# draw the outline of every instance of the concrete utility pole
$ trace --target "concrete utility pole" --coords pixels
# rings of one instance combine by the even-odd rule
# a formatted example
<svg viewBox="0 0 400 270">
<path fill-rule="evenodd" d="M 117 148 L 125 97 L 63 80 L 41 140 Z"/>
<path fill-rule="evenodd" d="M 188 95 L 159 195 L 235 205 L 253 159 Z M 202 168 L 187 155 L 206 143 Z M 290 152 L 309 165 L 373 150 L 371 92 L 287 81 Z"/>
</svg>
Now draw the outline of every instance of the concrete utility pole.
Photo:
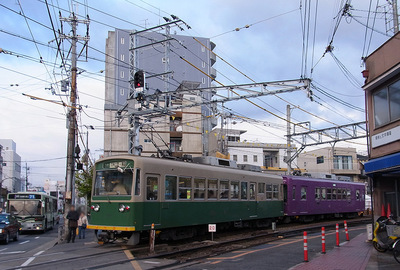
<svg viewBox="0 0 400 270">
<path fill-rule="evenodd" d="M 399 31 L 399 26 L 398 13 L 397 0 L 392 0 L 393 16 L 394 32 L 394 34 L 397 34 Z"/>
<path fill-rule="evenodd" d="M 77 103 L 76 105 L 77 93 L 77 41 L 80 40 L 85 41 L 85 46 L 89 39 L 89 35 L 87 31 L 86 36 L 81 36 L 77 35 L 77 27 L 78 23 L 83 23 L 87 25 L 89 24 L 89 20 L 79 20 L 73 11 L 68 18 L 60 17 L 60 21 L 69 23 L 71 27 L 70 35 L 61 34 L 59 39 L 67 39 L 71 40 L 71 61 L 70 74 L 71 78 L 70 99 L 70 103 L 68 116 L 68 129 L 67 152 L 66 184 L 65 207 L 66 212 L 70 209 L 71 205 L 75 205 L 75 167 L 76 163 L 75 159 L 76 137 L 77 130 L 76 113 Z M 67 226 L 64 227 L 64 235 L 67 235 Z"/>
<path fill-rule="evenodd" d="M 287 108 L 287 154 L 286 159 L 287 163 L 288 175 L 290 175 L 292 170 L 291 161 L 291 122 L 291 111 L 290 105 L 287 105 L 286 110 Z"/>
</svg>

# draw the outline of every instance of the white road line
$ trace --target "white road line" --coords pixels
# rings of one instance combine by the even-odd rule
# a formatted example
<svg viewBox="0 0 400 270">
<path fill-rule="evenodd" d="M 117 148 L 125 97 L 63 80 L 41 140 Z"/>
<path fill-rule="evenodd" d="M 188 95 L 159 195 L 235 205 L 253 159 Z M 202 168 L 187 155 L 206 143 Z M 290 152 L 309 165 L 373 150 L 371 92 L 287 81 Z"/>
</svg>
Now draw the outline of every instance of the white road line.
<svg viewBox="0 0 400 270">
<path fill-rule="evenodd" d="M 160 264 L 161 262 L 147 261 L 143 261 L 144 263 L 153 264 Z"/>
<path fill-rule="evenodd" d="M 33 255 L 34 256 L 38 256 L 44 252 L 44 250 L 43 250 L 41 251 L 40 251 Z"/>
<path fill-rule="evenodd" d="M 31 257 L 20 266 L 26 266 L 30 264 L 35 258 L 36 257 Z"/>
<path fill-rule="evenodd" d="M 0 255 L 15 254 L 24 253 L 27 251 L 12 251 L 8 252 L 0 252 Z"/>
<path fill-rule="evenodd" d="M 20 245 L 25 244 L 29 242 L 30 242 L 30 240 L 26 240 L 26 241 L 19 243 Z"/>
<path fill-rule="evenodd" d="M 4 248 L 0 250 L 0 252 L 6 250 L 8 248 Z"/>
<path fill-rule="evenodd" d="M 41 238 L 38 236 L 36 237 L 34 238 L 36 239 Z"/>
</svg>

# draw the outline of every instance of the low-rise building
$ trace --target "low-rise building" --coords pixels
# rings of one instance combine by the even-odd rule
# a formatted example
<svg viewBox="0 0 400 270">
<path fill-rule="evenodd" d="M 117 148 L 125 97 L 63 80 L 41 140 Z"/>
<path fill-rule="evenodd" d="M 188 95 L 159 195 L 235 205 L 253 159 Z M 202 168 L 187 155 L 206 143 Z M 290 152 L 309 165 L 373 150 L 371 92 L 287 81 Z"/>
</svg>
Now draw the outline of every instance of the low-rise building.
<svg viewBox="0 0 400 270">
<path fill-rule="evenodd" d="M 21 157 L 17 154 L 16 149 L 16 144 L 13 140 L 9 139 L 0 139 L 0 145 L 2 145 L 2 156 L 3 160 L 2 165 L 2 187 L 5 188 L 10 192 L 18 192 L 23 190 L 23 183 L 21 180 Z"/>
</svg>

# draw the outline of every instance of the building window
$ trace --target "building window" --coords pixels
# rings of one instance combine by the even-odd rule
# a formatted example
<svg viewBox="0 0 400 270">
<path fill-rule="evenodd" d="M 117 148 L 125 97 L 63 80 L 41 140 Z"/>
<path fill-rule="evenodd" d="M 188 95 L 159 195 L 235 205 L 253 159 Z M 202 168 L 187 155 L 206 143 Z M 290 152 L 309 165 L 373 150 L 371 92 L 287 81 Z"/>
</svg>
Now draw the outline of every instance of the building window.
<svg viewBox="0 0 400 270">
<path fill-rule="evenodd" d="M 233 155 L 233 160 L 236 161 L 237 161 L 237 155 Z"/>
<path fill-rule="evenodd" d="M 124 78 L 124 71 L 121 71 L 120 74 L 120 78 Z"/>
<path fill-rule="evenodd" d="M 125 37 L 121 37 L 120 39 L 120 43 L 123 44 L 124 44 L 125 39 L 123 38 Z"/>
<path fill-rule="evenodd" d="M 124 92 L 125 92 L 123 88 L 121 88 L 120 91 L 120 95 L 123 96 L 124 96 Z"/>
<path fill-rule="evenodd" d="M 202 62 L 202 68 L 205 68 L 206 66 L 206 64 L 203 60 Z"/>
<path fill-rule="evenodd" d="M 352 170 L 353 168 L 352 160 L 352 156 L 334 156 L 334 169 L 343 170 Z"/>
<path fill-rule="evenodd" d="M 248 162 L 248 156 L 247 155 L 243 155 L 243 160 L 244 162 Z"/>
<path fill-rule="evenodd" d="M 316 158 L 317 165 L 318 164 L 324 163 L 324 156 L 320 156 Z"/>
<path fill-rule="evenodd" d="M 120 55 L 120 60 L 123 61 L 125 60 L 125 55 L 123 54 Z"/>
<path fill-rule="evenodd" d="M 147 143 L 151 143 L 151 140 L 149 139 L 144 139 L 144 142 Z"/>
<path fill-rule="evenodd" d="M 202 80 L 202 84 L 205 84 L 206 82 L 206 80 L 203 76 Z"/>
<path fill-rule="evenodd" d="M 257 155 L 253 155 L 253 162 L 258 162 L 258 156 Z"/>
<path fill-rule="evenodd" d="M 373 95 L 374 113 L 375 127 L 379 127 L 386 124 L 394 121 L 400 118 L 400 80 L 374 93 Z"/>
</svg>

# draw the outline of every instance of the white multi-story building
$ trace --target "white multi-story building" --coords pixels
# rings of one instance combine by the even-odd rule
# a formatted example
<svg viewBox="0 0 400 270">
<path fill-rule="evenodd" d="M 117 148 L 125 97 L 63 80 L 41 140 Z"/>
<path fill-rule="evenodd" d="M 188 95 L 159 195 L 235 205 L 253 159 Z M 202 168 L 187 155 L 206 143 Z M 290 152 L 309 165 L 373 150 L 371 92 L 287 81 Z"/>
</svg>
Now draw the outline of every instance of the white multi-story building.
<svg viewBox="0 0 400 270">
<path fill-rule="evenodd" d="M 2 145 L 2 156 L 3 160 L 2 165 L 2 188 L 6 188 L 10 192 L 17 192 L 23 190 L 23 181 L 21 181 L 21 157 L 17 154 L 16 149 L 16 144 L 13 140 L 9 139 L 0 139 L 0 145 Z"/>
</svg>

